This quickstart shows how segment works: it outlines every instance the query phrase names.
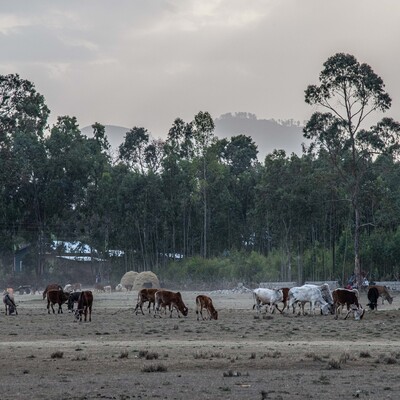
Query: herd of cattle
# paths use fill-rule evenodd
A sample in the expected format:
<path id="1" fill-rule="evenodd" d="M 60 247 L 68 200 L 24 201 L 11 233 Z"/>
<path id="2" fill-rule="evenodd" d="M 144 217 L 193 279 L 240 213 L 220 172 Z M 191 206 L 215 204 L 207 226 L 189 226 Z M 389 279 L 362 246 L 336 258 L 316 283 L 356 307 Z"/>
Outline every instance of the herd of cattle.
<path id="1" fill-rule="evenodd" d="M 296 312 L 296 306 L 300 307 L 299 313 L 305 314 L 305 304 L 310 302 L 310 313 L 315 314 L 315 307 L 319 305 L 321 314 L 326 315 L 330 313 L 335 315 L 336 320 L 346 306 L 347 311 L 345 320 L 352 311 L 356 321 L 363 318 L 365 310 L 359 302 L 359 294 L 357 289 L 340 289 L 330 290 L 329 285 L 326 283 L 322 285 L 307 284 L 298 287 L 274 289 L 258 288 L 253 290 L 254 304 L 253 309 L 260 313 L 263 306 L 272 313 L 277 309 L 281 314 L 287 309 Z M 50 308 L 55 314 L 54 305 L 58 305 L 58 313 L 62 313 L 62 305 L 66 302 L 69 311 L 74 313 L 76 320 L 82 321 L 84 315 L 84 321 L 91 320 L 93 293 L 89 290 L 81 290 L 81 287 L 62 288 L 59 284 L 48 284 L 43 293 L 43 299 L 47 299 L 47 310 L 50 315 Z M 154 312 L 154 317 L 161 317 L 162 310 L 166 314 L 168 308 L 171 318 L 175 309 L 178 315 L 188 316 L 188 309 L 184 303 L 180 292 L 173 292 L 165 289 L 143 288 L 138 293 L 137 303 L 134 312 L 137 316 L 140 311 L 144 316 L 143 305 L 148 302 L 148 313 Z M 196 300 L 196 312 L 197 318 L 218 320 L 218 313 L 214 307 L 212 299 L 205 295 L 197 295 Z M 379 297 L 391 304 L 393 299 L 386 286 L 373 285 L 368 288 L 367 298 L 369 302 L 367 306 L 372 310 L 377 309 Z M 18 314 L 12 291 L 4 291 L 3 302 L 5 306 L 6 314 Z M 279 302 L 283 304 L 282 310 L 278 306 Z M 204 309 L 207 313 L 206 318 L 203 314 Z"/>
<path id="2" fill-rule="evenodd" d="M 336 320 L 346 306 L 347 313 L 344 319 L 346 319 L 352 311 L 356 321 L 363 318 L 365 311 L 359 302 L 359 293 L 357 289 L 346 289 L 338 288 L 332 291 L 330 289 L 327 283 L 321 285 L 305 284 L 299 287 L 275 289 L 258 288 L 253 291 L 255 303 L 254 307 L 259 313 L 261 306 L 265 305 L 272 312 L 276 309 L 282 313 L 286 309 L 293 309 L 294 314 L 296 305 L 300 305 L 302 314 L 305 314 L 304 307 L 306 303 L 310 303 L 310 312 L 315 314 L 315 305 L 320 305 L 321 314 L 326 315 L 330 313 L 335 315 Z M 382 305 L 385 299 L 391 304 L 393 299 L 388 290 L 385 286 L 373 285 L 368 288 L 367 296 L 369 302 L 367 305 L 371 310 L 378 309 L 378 298 L 382 297 Z M 279 309 L 278 304 L 283 302 L 283 308 Z"/>

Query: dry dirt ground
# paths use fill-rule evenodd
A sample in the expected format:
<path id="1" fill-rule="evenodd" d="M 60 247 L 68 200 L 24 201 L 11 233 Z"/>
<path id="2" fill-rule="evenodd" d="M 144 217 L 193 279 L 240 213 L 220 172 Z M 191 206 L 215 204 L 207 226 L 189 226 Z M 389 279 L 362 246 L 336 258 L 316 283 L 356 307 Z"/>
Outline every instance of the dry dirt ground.
<path id="1" fill-rule="evenodd" d="M 393 304 L 381 306 L 377 312 L 367 312 L 363 320 L 334 320 L 333 316 L 307 316 L 271 314 L 258 318 L 252 309 L 253 301 L 251 294 L 210 293 L 219 312 L 219 321 L 196 321 L 195 298 L 199 292 L 181 292 L 190 314 L 186 318 L 168 317 L 157 319 L 150 315 L 133 315 L 133 309 L 136 303 L 136 292 L 129 293 L 94 294 L 92 322 L 74 322 L 72 315 L 66 311 L 62 314 L 47 315 L 46 304 L 41 295 L 15 295 L 19 315 L 5 316 L 4 309 L 0 316 L 1 337 L 0 348 L 0 399 L 9 399 L 271 399 L 400 399 L 400 320 L 399 299 L 395 298 Z M 366 304 L 365 293 L 360 303 Z"/>

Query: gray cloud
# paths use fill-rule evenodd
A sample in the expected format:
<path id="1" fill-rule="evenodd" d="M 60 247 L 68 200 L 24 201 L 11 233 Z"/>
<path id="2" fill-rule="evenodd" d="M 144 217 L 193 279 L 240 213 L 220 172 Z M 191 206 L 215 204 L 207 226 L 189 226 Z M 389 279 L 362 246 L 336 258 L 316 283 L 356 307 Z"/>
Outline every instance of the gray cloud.
<path id="1" fill-rule="evenodd" d="M 143 125 L 157 137 L 164 137 L 176 116 L 190 121 L 199 110 L 208 110 L 214 118 L 226 112 L 249 111 L 261 118 L 292 118 L 303 121 L 314 111 L 304 103 L 304 91 L 308 84 L 315 83 L 326 59 L 337 52 L 348 52 L 367 63 L 382 77 L 394 102 L 390 114 L 397 119 L 400 111 L 399 56 L 397 51 L 400 28 L 397 19 L 400 9 L 400 3 L 387 0 L 324 1 L 316 0 L 273 0 L 135 1 L 129 0 L 114 2 L 99 0 L 39 1 L 22 0 L 17 2 L 4 2 L 0 14 L 0 74 L 17 73 L 33 82 L 46 99 L 54 121 L 58 115 L 75 115 L 82 127 L 97 122 L 127 126 Z"/>

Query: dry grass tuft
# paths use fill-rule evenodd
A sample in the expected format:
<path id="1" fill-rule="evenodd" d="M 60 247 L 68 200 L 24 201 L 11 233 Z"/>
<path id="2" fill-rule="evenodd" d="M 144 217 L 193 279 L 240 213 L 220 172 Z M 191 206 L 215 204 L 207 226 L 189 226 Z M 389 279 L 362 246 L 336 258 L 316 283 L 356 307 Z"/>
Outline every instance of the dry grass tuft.
<path id="1" fill-rule="evenodd" d="M 64 354 L 64 353 L 60 351 L 57 351 L 51 354 L 51 358 L 54 359 L 59 358 L 59 359 L 63 358 Z"/>
<path id="2" fill-rule="evenodd" d="M 142 372 L 149 372 L 147 373 L 154 372 L 165 372 L 167 371 L 167 367 L 161 364 L 155 364 L 157 365 L 151 364 L 153 365 L 143 366 L 141 369 Z"/>
<path id="3" fill-rule="evenodd" d="M 371 356 L 371 354 L 367 351 L 361 351 L 359 356 L 361 357 L 359 358 L 370 358 Z"/>
<path id="4" fill-rule="evenodd" d="M 332 359 L 328 361 L 328 369 L 332 369 L 336 370 L 341 369 L 341 362 L 338 360 Z"/>

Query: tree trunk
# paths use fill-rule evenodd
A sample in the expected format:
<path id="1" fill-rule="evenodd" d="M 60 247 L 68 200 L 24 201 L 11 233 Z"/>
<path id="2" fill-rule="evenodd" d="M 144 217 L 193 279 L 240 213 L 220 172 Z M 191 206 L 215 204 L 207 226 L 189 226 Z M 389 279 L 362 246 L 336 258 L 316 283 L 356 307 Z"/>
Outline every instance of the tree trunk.
<path id="1" fill-rule="evenodd" d="M 206 167 L 205 156 L 203 153 L 203 177 L 204 181 L 203 186 L 204 206 L 204 214 L 203 225 L 204 232 L 203 257 L 206 258 L 207 256 L 207 203 L 206 182 Z"/>
<path id="2" fill-rule="evenodd" d="M 355 264 L 354 268 L 354 272 L 356 279 L 356 283 L 359 289 L 360 288 L 361 288 L 362 279 L 361 274 L 361 269 L 359 251 L 359 247 L 360 225 L 360 218 L 358 206 L 357 202 L 356 201 L 354 205 L 355 219 L 354 244 Z"/>

